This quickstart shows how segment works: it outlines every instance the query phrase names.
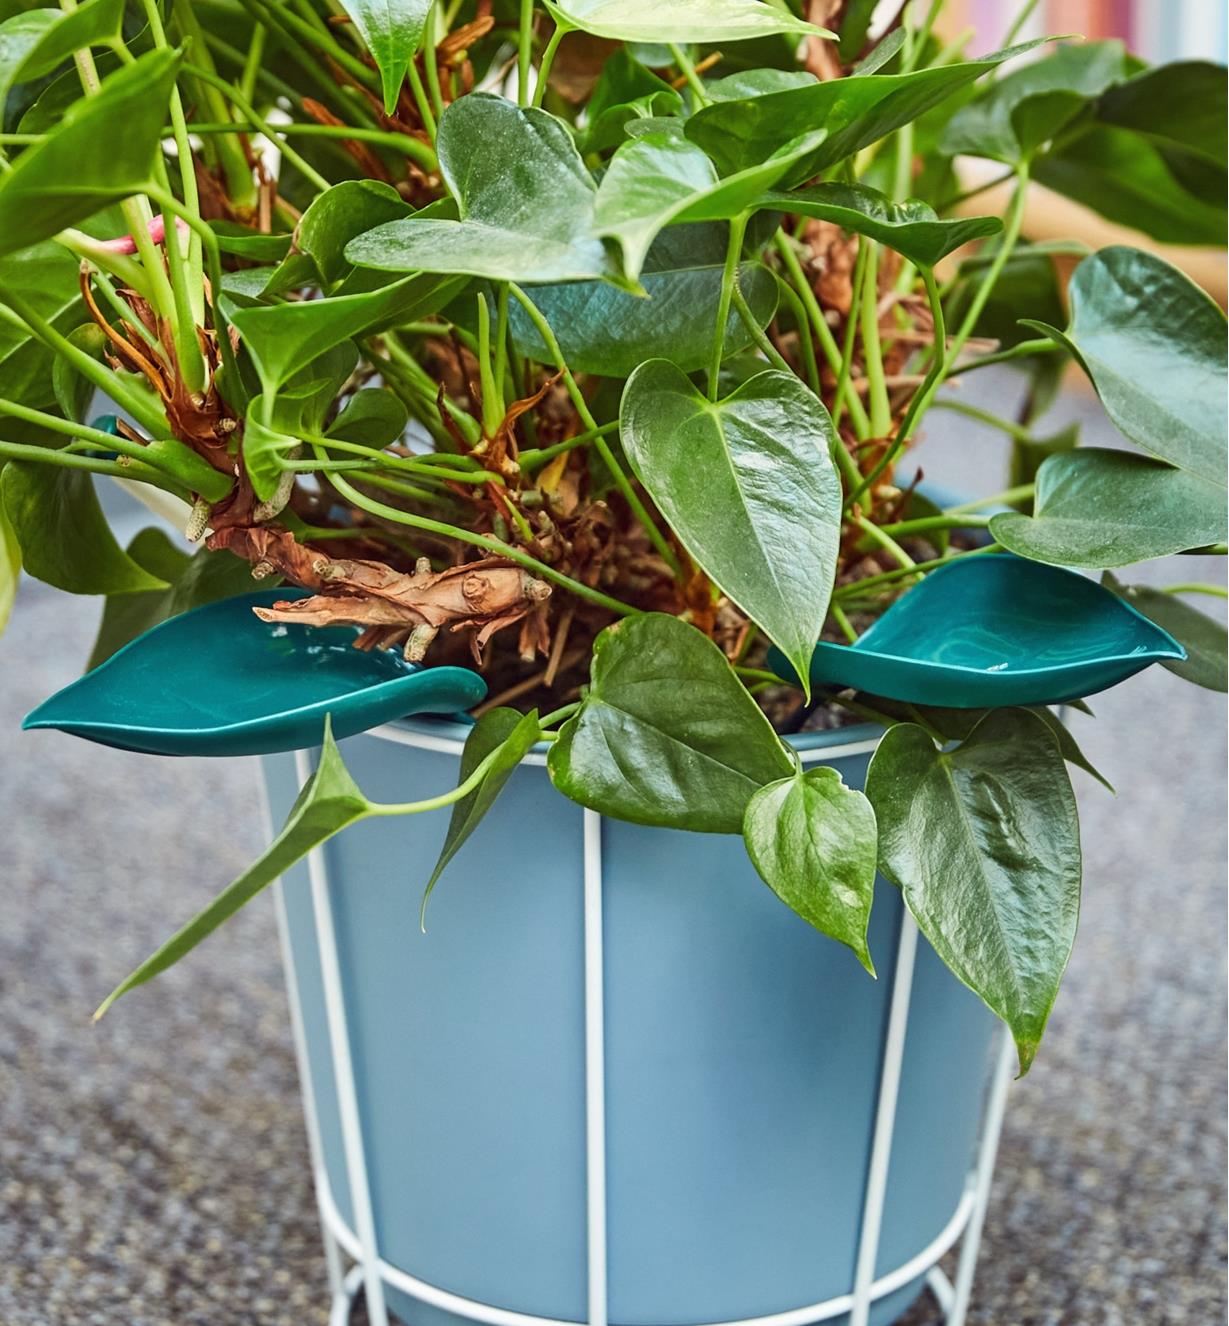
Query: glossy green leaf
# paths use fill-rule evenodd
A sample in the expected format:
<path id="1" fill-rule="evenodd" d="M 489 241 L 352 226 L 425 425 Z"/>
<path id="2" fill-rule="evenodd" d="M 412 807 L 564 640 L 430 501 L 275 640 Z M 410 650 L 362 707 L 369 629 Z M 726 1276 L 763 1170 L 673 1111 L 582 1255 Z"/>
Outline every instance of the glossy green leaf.
<path id="1" fill-rule="evenodd" d="M 814 75 L 804 70 L 768 68 L 751 68 L 714 80 L 706 85 L 706 92 L 711 102 L 735 101 L 812 85 L 818 81 Z"/>
<path id="2" fill-rule="evenodd" d="M 388 388 L 364 388 L 353 395 L 326 431 L 327 436 L 379 449 L 389 446 L 401 438 L 408 422 L 408 412 L 402 400 Z"/>
<path id="3" fill-rule="evenodd" d="M 553 785 L 572 799 L 604 814 L 642 824 L 721 833 L 740 833 L 747 804 L 760 787 L 792 775 L 793 763 L 759 707 L 738 680 L 721 650 L 698 631 L 675 617 L 650 612 L 606 627 L 594 644 L 590 688 L 579 711 L 565 723 L 547 758 Z"/>
<path id="4" fill-rule="evenodd" d="M 458 204 L 461 220 L 453 221 L 413 216 L 380 225 L 351 241 L 344 252 L 348 262 L 378 270 L 457 273 L 525 284 L 592 278 L 620 279 L 618 265 L 594 230 L 592 217 L 598 190 L 576 148 L 567 125 L 548 112 L 484 93 L 474 93 L 455 100 L 440 118 L 436 147 L 443 177 Z"/>
<path id="5" fill-rule="evenodd" d="M 664 80 L 633 57 L 625 47 L 619 47 L 604 63 L 587 105 L 587 123 L 582 136 L 583 151 L 587 153 L 606 151 L 624 141 L 626 127 L 630 121 L 652 117 L 677 115 L 683 108 L 682 96 Z"/>
<path id="6" fill-rule="evenodd" d="M 63 357 L 57 356 L 53 359 L 51 371 L 52 385 L 60 413 L 66 418 L 84 424 L 98 389 Z M 68 333 L 68 341 L 97 361 L 102 362 L 107 340 L 100 327 L 94 321 L 81 324 Z"/>
<path id="7" fill-rule="evenodd" d="M 1201 612 L 1176 595 L 1146 586 L 1130 586 L 1122 584 L 1110 572 L 1104 572 L 1101 583 L 1118 595 L 1176 639 L 1187 651 L 1187 659 L 1166 661 L 1163 666 L 1180 677 L 1209 690 L 1224 692 L 1228 689 L 1227 672 L 1229 665 L 1229 635 L 1224 624 Z"/>
<path id="8" fill-rule="evenodd" d="M 9 619 L 15 598 L 21 569 L 21 552 L 16 533 L 6 514 L 3 502 L 0 500 L 0 634 L 2 634 Z M 2 486 L 3 469 L 0 468 L 0 490 Z"/>
<path id="9" fill-rule="evenodd" d="M 499 707 L 486 713 L 477 722 L 467 738 L 461 759 L 458 786 L 472 776 L 484 759 L 495 753 L 494 759 L 477 787 L 465 797 L 454 803 L 445 839 L 422 900 L 423 915 L 432 892 L 443 871 L 473 832 L 494 803 L 514 770 L 542 735 L 537 710 L 524 714 L 511 708 Z"/>
<path id="10" fill-rule="evenodd" d="M 823 144 L 794 167 L 786 183 L 802 182 L 912 121 L 1008 59 L 1033 47 L 1037 43 L 1025 43 L 971 62 L 957 63 L 895 75 L 854 76 L 815 83 L 763 96 L 716 104 L 702 109 L 687 122 L 686 135 L 704 149 L 723 176 L 759 163 L 790 141 L 821 126 L 829 133 Z"/>
<path id="11" fill-rule="evenodd" d="M 965 154 L 989 157 L 1012 165 L 1028 159 L 1105 90 L 1128 76 L 1124 45 L 1118 40 L 1061 45 L 1048 55 L 1013 72 L 991 85 L 985 93 L 957 112 L 949 124 L 940 145 L 945 155 Z"/>
<path id="12" fill-rule="evenodd" d="M 726 226 L 705 223 L 670 227 L 661 233 L 648 253 L 640 279 L 646 296 L 637 297 L 606 282 L 580 282 L 534 287 L 529 294 L 555 332 L 567 362 L 574 371 L 619 378 L 628 376 L 639 364 L 650 358 L 666 358 L 688 373 L 711 362 L 726 246 Z M 777 284 L 771 273 L 759 263 L 743 263 L 739 269 L 740 289 L 761 329 L 771 320 L 777 305 Z M 525 311 L 516 303 L 510 310 L 510 327 L 518 352 L 544 363 L 552 363 L 551 355 Z M 751 336 L 733 308 L 727 318 L 724 346 L 730 355 L 751 345 Z"/>
<path id="13" fill-rule="evenodd" d="M 1224 190 L 1212 200 L 1188 190 L 1154 142 L 1139 134 L 1110 125 L 1094 125 L 1091 129 L 1036 159 L 1031 176 L 1039 183 L 1087 207 L 1111 221 L 1142 232 L 1164 243 L 1224 245 L 1226 229 Z"/>
<path id="14" fill-rule="evenodd" d="M 401 321 L 410 321 L 439 311 L 460 288 L 461 282 L 433 276 L 411 276 L 363 294 L 346 295 L 234 310 L 231 319 L 253 360 L 266 391 L 275 390 L 324 351 L 360 335 L 374 333 Z"/>
<path id="15" fill-rule="evenodd" d="M 350 271 L 352 265 L 345 257 L 345 246 L 357 236 L 382 224 L 411 215 L 413 210 L 390 185 L 374 180 L 344 180 L 316 198 L 304 213 L 296 229 L 296 248 L 311 258 L 323 279 L 330 283 L 340 280 Z"/>
<path id="16" fill-rule="evenodd" d="M 803 677 L 825 621 L 835 574 L 840 537 L 842 490 L 830 453 L 838 443 L 831 420 L 820 401 L 794 376 L 774 369 L 757 374 L 722 401 L 709 402 L 675 365 L 659 360 L 645 363 L 627 381 L 620 412 L 623 447 L 639 479 L 686 548 L 710 578 L 764 630 Z"/>
<path id="17" fill-rule="evenodd" d="M 105 79 L 97 95 L 78 101 L 66 112 L 60 125 L 44 140 L 23 152 L 9 172 L 0 177 L 0 254 L 9 253 L 50 237 L 139 189 L 150 180 L 167 112 L 167 103 L 179 61 L 178 53 L 156 49 Z"/>
<path id="18" fill-rule="evenodd" d="M 326 718 L 320 762 L 290 811 L 284 827 L 261 857 L 140 965 L 107 996 L 93 1016 L 100 1018 L 119 997 L 174 965 L 259 892 L 286 872 L 293 864 L 343 828 L 370 813 L 371 804 L 354 783 L 344 765 Z"/>
<path id="19" fill-rule="evenodd" d="M 294 242 L 294 236 L 288 232 L 267 234 L 236 222 L 214 220 L 209 223 L 221 252 L 262 263 L 278 262 L 287 257 Z"/>
<path id="20" fill-rule="evenodd" d="M 250 591 L 253 587 L 250 564 L 226 551 L 200 550 L 191 555 L 173 543 L 160 529 L 149 527 L 137 533 L 127 547 L 128 556 L 151 575 L 168 583 L 168 589 L 109 594 L 87 666 L 89 670 L 99 665 L 119 649 L 156 624 L 207 603 Z"/>
<path id="21" fill-rule="evenodd" d="M 0 122 L 2 122 L 8 90 L 22 79 L 22 69 L 27 58 L 65 17 L 62 10 L 47 8 L 38 8 L 19 11 L 8 16 L 0 23 Z"/>
<path id="22" fill-rule="evenodd" d="M 1211 299 L 1183 273 L 1153 254 L 1117 245 L 1085 258 L 1076 269 L 1069 286 L 1070 322 L 1063 339 L 1086 369 L 1112 421 L 1124 435 L 1158 458 L 1208 479 L 1223 483 L 1228 459 L 1225 425 L 1227 386 L 1225 316 Z"/>
<path id="23" fill-rule="evenodd" d="M 1147 69 L 1107 90 L 1096 105 L 1097 121 L 1141 134 L 1166 147 L 1193 152 L 1224 168 L 1227 160 L 1226 120 L 1227 112 L 1226 67 L 1206 61 L 1192 60 L 1173 62 Z"/>
<path id="24" fill-rule="evenodd" d="M 906 722 L 889 729 L 872 759 L 865 788 L 878 822 L 880 870 L 901 887 L 906 903 L 928 940 L 948 967 L 1009 1025 L 1016 1042 L 1022 1073 L 1027 1071 L 1036 1053 L 1074 941 L 1079 912 L 1081 860 L 1076 802 L 1054 733 L 1039 716 L 1023 709 L 993 710 L 955 750 L 941 752 L 922 728 Z"/>
<path id="25" fill-rule="evenodd" d="M 432 0 L 341 0 L 341 6 L 357 28 L 380 71 L 385 112 L 392 116 L 410 62 L 414 57 L 422 40 Z"/>
<path id="26" fill-rule="evenodd" d="M 546 0 L 547 7 L 558 24 L 566 29 L 578 29 L 607 39 L 647 43 L 735 42 L 777 34 L 833 36 L 830 32 L 797 18 L 785 8 L 754 0 L 660 0 Z"/>
<path id="27" fill-rule="evenodd" d="M 992 711 L 988 709 L 961 709 L 931 706 L 912 706 L 876 697 L 876 704 L 889 714 L 895 715 L 904 722 L 919 718 L 950 741 L 961 741 L 967 738 L 976 726 Z M 1036 714 L 1050 727 L 1066 762 L 1082 769 L 1104 786 L 1109 792 L 1114 793 L 1114 787 L 1088 759 L 1069 730 L 1056 712 L 1043 706 L 1032 706 L 1029 711 Z M 1083 701 L 1066 702 L 1063 707 L 1091 712 Z"/>
<path id="28" fill-rule="evenodd" d="M 15 293 L 62 333 L 78 324 L 84 313 L 79 280 L 79 260 L 60 245 L 48 240 L 0 258 L 0 286 Z M 52 380 L 53 353 L 20 322 L 0 315 L 0 395 L 31 408 L 46 408 L 56 400 Z"/>
<path id="29" fill-rule="evenodd" d="M 1214 481 L 1129 452 L 1092 448 L 1083 448 L 1048 458 L 1038 471 L 1033 516 L 1002 512 L 991 517 L 991 536 L 1009 551 L 1037 561 L 1102 570 L 1211 544 L 1226 539 L 1226 487 Z"/>
<path id="30" fill-rule="evenodd" d="M 266 421 L 263 416 L 264 394 L 252 398 L 244 425 L 242 448 L 242 456 L 244 469 L 255 495 L 263 502 L 270 502 L 277 492 L 285 470 L 283 463 L 299 456 L 302 444 L 301 439 Z"/>
<path id="31" fill-rule="evenodd" d="M 788 192 L 769 192 L 760 201 L 760 205 L 782 212 L 817 218 L 840 226 L 848 232 L 865 235 L 897 251 L 920 267 L 932 267 L 952 251 L 971 241 L 999 233 L 1003 223 L 996 217 L 939 218 L 930 206 L 915 199 L 896 204 L 881 193 L 865 186 L 828 183 Z"/>
<path id="32" fill-rule="evenodd" d="M 29 574 L 64 591 L 81 594 L 107 594 L 166 588 L 166 581 L 150 574 L 128 556 L 114 538 L 95 493 L 92 475 L 84 471 L 46 464 L 9 461 L 0 476 L 0 499 L 22 551 L 23 563 Z"/>
<path id="33" fill-rule="evenodd" d="M 866 939 L 876 877 L 877 841 L 875 814 L 863 793 L 845 787 L 837 770 L 820 766 L 758 790 L 747 805 L 743 827 L 746 850 L 762 879 L 791 909 L 823 933 L 851 947 L 868 972 L 875 974 Z"/>
<path id="34" fill-rule="evenodd" d="M 623 255 L 623 271 L 629 276 L 638 276 L 653 240 L 664 227 L 672 223 L 728 220 L 750 210 L 783 175 L 825 135 L 821 130 L 784 147 L 764 162 L 720 180 L 706 154 L 679 133 L 654 132 L 638 136 L 616 151 L 599 186 L 594 214 L 594 228 L 600 236 L 618 241 Z"/>
<path id="35" fill-rule="evenodd" d="M 20 36 L 16 43 L 11 43 L 8 35 L 13 19 L 0 26 L 0 107 L 9 86 L 41 78 L 69 59 L 79 49 L 116 44 L 120 40 L 125 0 L 85 0 L 73 10 L 64 11 L 41 9 L 31 10 L 20 16 L 39 28 L 37 39 L 25 48 L 19 61 L 11 65 L 12 45 L 26 45 Z"/>

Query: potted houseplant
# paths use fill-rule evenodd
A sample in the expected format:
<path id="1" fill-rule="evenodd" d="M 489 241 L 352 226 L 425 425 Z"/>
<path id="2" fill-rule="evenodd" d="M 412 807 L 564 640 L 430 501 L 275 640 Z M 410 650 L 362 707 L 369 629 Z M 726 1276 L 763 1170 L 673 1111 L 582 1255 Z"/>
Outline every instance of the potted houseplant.
<path id="1" fill-rule="evenodd" d="M 1224 318 L 1182 273 L 1145 250 L 1028 244 L 1020 223 L 1031 178 L 1170 243 L 1224 238 L 1224 70 L 1199 62 L 1150 69 L 1114 42 L 1015 45 L 976 60 L 935 35 L 942 4 L 908 4 L 871 36 L 871 6 L 724 0 L 296 4 L 87 1 L 59 9 L 0 8 L 0 610 L 7 614 L 20 569 L 68 592 L 107 596 L 90 671 L 27 720 L 142 751 L 266 754 L 271 802 L 285 822 L 266 854 L 114 989 L 98 1011 L 175 962 L 279 875 L 322 1213 L 332 1242 L 357 1258 L 371 1316 L 637 1322 L 895 1320 L 962 1229 L 976 1233 L 994 1150 L 981 1099 L 996 1015 L 1011 1033 L 993 1093 L 1033 1061 L 1075 936 L 1080 884 L 1079 832 L 1066 764 L 1088 765 L 1057 712 L 1156 660 L 1192 682 L 1224 689 L 1224 636 L 1186 600 L 1130 587 L 1120 567 L 1225 542 Z M 919 483 L 912 445 L 960 400 L 940 393 L 952 378 L 999 362 L 1029 375 L 1024 416 L 983 419 L 1013 443 L 1003 493 L 950 501 Z M 1094 450 L 1036 428 L 1064 369 L 1086 374 L 1129 448 Z M 187 531 L 180 547 L 156 524 L 121 549 L 98 506 L 95 474 L 120 482 Z M 968 155 L 999 162 L 1015 189 L 1006 216 L 979 216 L 953 165 Z M 964 1258 L 949 1307 L 962 1320 L 973 1266 Z M 979 1126 L 978 1192 L 965 1188 Z M 1076 259 L 1064 305 L 1056 265 Z"/>

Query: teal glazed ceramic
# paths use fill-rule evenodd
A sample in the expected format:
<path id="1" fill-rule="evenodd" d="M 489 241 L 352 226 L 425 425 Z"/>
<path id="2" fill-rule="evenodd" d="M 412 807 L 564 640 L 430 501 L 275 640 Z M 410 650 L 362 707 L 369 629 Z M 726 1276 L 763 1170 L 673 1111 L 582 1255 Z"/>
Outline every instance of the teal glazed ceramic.
<path id="1" fill-rule="evenodd" d="M 457 714 L 480 702 L 487 694 L 484 680 L 468 668 L 409 665 L 395 651 L 354 649 L 355 629 L 344 627 L 320 628 L 264 624 L 251 609 L 301 595 L 300 591 L 275 589 L 234 597 L 190 611 L 151 628 L 95 669 L 49 698 L 25 718 L 23 728 L 56 728 L 102 744 L 151 754 L 226 756 L 274 753 L 319 746 L 326 714 L 331 714 L 334 736 L 343 738 L 396 718 L 417 714 Z"/>
<path id="2" fill-rule="evenodd" d="M 811 660 L 812 685 L 848 687 L 908 703 L 959 708 L 1052 704 L 1089 696 L 1121 682 L 1155 661 L 1185 658 L 1185 651 L 1169 634 L 1095 582 L 1077 573 L 1004 554 L 966 556 L 934 571 L 895 602 L 853 646 L 820 642 Z M 770 651 L 770 665 L 784 678 L 795 674 L 776 649 Z"/>

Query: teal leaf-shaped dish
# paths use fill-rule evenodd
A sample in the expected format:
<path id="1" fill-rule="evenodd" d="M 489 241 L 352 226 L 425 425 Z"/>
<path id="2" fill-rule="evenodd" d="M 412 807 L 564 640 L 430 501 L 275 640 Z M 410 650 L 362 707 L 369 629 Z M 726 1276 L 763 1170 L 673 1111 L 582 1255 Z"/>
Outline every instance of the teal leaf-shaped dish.
<path id="1" fill-rule="evenodd" d="M 146 631 L 95 669 L 59 691 L 25 717 L 23 728 L 55 728 L 106 745 L 153 754 L 223 756 L 263 754 L 319 746 L 326 714 L 331 714 L 333 735 L 340 739 L 408 714 L 456 714 L 483 700 L 487 685 L 476 672 L 455 666 L 427 667 L 406 663 L 396 651 L 354 649 L 355 628 L 265 624 L 251 610 L 302 594 L 280 588 L 230 598 L 176 616 Z"/>
<path id="2" fill-rule="evenodd" d="M 851 688 L 909 703 L 958 708 L 1021 706 L 1058 703 L 1094 694 L 1119 683 L 1155 661 L 1185 658 L 1184 648 L 1167 633 L 1091 579 L 1063 569 L 1001 554 L 965 556 L 935 570 L 895 602 L 853 646 L 819 642 L 810 664 L 812 685 Z M 782 677 L 795 677 L 787 661 L 774 648 L 769 655 L 770 666 Z"/>

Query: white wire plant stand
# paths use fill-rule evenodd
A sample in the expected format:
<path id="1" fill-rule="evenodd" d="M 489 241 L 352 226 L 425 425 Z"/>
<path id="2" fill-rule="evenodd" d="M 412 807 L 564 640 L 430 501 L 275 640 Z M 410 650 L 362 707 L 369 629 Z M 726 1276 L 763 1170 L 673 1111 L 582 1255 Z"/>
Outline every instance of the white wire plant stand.
<path id="1" fill-rule="evenodd" d="M 356 1299 L 362 1294 L 370 1326 L 390 1326 L 385 1285 L 432 1306 L 486 1326 L 608 1326 L 607 1284 L 605 1066 L 602 816 L 583 811 L 583 914 L 587 1314 L 583 1321 L 539 1316 L 471 1299 L 433 1285 L 383 1258 L 378 1243 L 325 854 L 317 848 L 306 859 L 353 1225 L 346 1222 L 336 1204 L 326 1168 L 298 984 L 281 881 L 274 888 L 293 1036 L 331 1299 L 329 1326 L 348 1326 Z M 770 1315 L 696 1324 L 700 1326 L 806 1326 L 845 1317 L 850 1326 L 867 1326 L 873 1305 L 924 1275 L 947 1326 L 965 1326 L 1015 1056 L 1010 1034 L 1000 1030 L 986 1085 L 978 1139 L 960 1199 L 943 1230 L 911 1259 L 883 1275 L 875 1275 L 910 1012 L 919 929 L 906 909 L 899 931 L 853 1280 L 848 1293 Z M 390 724 L 367 735 L 459 755 L 462 743 L 449 738 L 410 734 Z M 876 743 L 866 742 L 799 752 L 804 764 L 869 753 Z M 308 751 L 294 755 L 300 787 L 314 771 Z M 960 1243 L 953 1279 L 936 1262 Z M 525 762 L 544 764 L 544 756 L 532 752 Z"/>

